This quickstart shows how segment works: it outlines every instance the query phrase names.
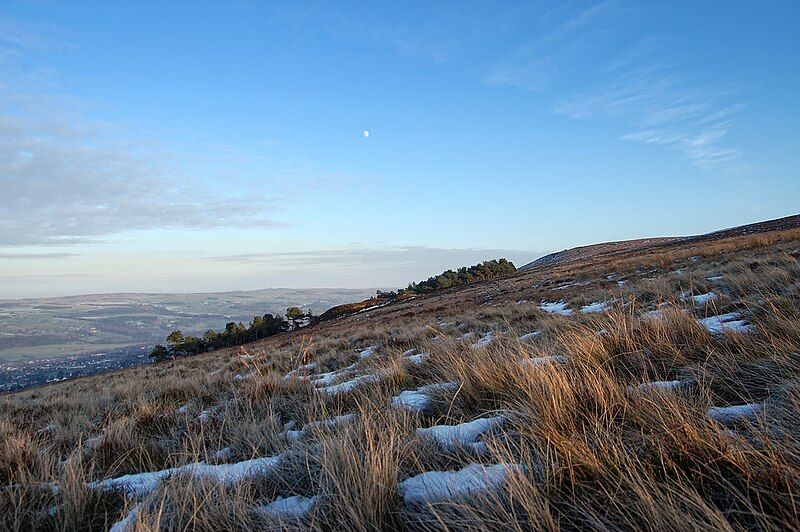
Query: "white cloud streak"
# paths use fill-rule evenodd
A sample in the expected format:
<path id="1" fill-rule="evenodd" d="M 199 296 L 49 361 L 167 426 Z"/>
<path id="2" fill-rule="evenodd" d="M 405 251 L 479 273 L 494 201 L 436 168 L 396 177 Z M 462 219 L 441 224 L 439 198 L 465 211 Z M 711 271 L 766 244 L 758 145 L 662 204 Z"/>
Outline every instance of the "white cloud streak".
<path id="1" fill-rule="evenodd" d="M 560 12 L 563 22 L 549 24 L 550 28 L 533 41 L 517 47 L 510 55 L 490 68 L 484 79 L 487 84 L 541 91 L 556 89 L 561 78 L 581 79 L 590 89 L 559 98 L 553 107 L 556 112 L 577 120 L 602 120 L 611 121 L 630 131 L 621 136 L 625 140 L 662 145 L 676 150 L 697 166 L 705 170 L 736 171 L 745 167 L 740 162 L 741 150 L 727 143 L 727 136 L 744 104 L 736 100 L 733 88 L 704 84 L 681 74 L 687 66 L 655 36 L 644 37 L 619 52 L 602 56 L 609 43 L 620 39 L 620 27 L 628 31 L 629 25 L 624 18 L 631 11 L 617 2 L 602 2 L 577 13 Z"/>
<path id="2" fill-rule="evenodd" d="M 734 123 L 734 117 L 745 105 L 732 100 L 732 90 L 725 88 L 694 84 L 673 73 L 677 69 L 665 64 L 634 65 L 613 69 L 613 78 L 599 82 L 595 89 L 572 96 L 556 105 L 556 111 L 574 119 L 590 120 L 600 118 L 616 120 L 631 130 L 623 139 L 667 146 L 677 150 L 697 166 L 706 170 L 734 170 L 742 150 L 727 145 L 725 137 Z"/>
<path id="3" fill-rule="evenodd" d="M 246 222 L 250 226 L 268 227 L 275 223 L 268 217 L 278 198 L 235 192 L 222 195 L 208 190 L 189 176 L 181 176 L 169 163 L 169 154 L 137 150 L 122 139 L 115 138 L 113 129 L 102 123 L 91 122 L 48 104 L 48 99 L 24 94 L 25 100 L 40 111 L 20 112 L 20 94 L 0 100 L 0 189 L 4 198 L 0 205 L 0 246 L 10 246 L 74 244 L 121 232 L 162 228 L 209 228 L 233 226 Z"/>
<path id="4" fill-rule="evenodd" d="M 394 269 L 402 269 L 414 266 L 422 266 L 434 270 L 438 268 L 454 268 L 479 262 L 485 260 L 504 258 L 514 261 L 529 261 L 543 254 L 530 251 L 507 249 L 477 248 L 440 248 L 424 246 L 400 246 L 398 247 L 356 247 L 324 250 L 268 252 L 230 255 L 208 257 L 207 260 L 246 264 L 263 264 L 266 268 L 285 269 L 296 271 L 338 271 Z"/>

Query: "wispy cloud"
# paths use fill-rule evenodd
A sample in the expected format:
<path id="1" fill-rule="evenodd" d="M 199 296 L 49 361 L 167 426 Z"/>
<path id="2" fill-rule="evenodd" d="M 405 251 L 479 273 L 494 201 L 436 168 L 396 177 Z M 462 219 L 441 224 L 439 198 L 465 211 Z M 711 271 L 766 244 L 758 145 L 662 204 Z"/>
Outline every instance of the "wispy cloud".
<path id="1" fill-rule="evenodd" d="M 507 249 L 477 248 L 442 248 L 423 246 L 402 246 L 398 247 L 356 247 L 309 251 L 268 252 L 217 256 L 208 257 L 207 260 L 247 264 L 262 264 L 273 269 L 290 269 L 296 271 L 336 271 L 392 269 L 419 266 L 442 268 L 456 267 L 502 257 L 518 262 L 531 260 L 543 254 L 530 251 Z"/>
<path id="2" fill-rule="evenodd" d="M 639 38 L 615 51 L 607 43 L 627 40 L 627 35 L 620 32 L 620 28 L 628 29 L 625 19 L 632 9 L 617 1 L 604 1 L 577 12 L 564 8 L 542 17 L 543 28 L 536 39 L 521 45 L 487 71 L 484 81 L 491 85 L 515 87 L 542 92 L 546 95 L 560 89 L 559 81 L 581 79 L 581 84 L 591 88 L 565 96 L 559 96 L 553 106 L 556 112 L 577 120 L 609 120 L 630 131 L 621 136 L 626 140 L 662 145 L 675 149 L 702 169 L 731 171 L 743 168 L 740 149 L 727 143 L 727 136 L 744 104 L 736 99 L 736 91 L 731 87 L 704 84 L 684 74 L 686 66 L 670 44 L 653 35 Z"/>
<path id="3" fill-rule="evenodd" d="M 726 143 L 726 135 L 734 123 L 735 116 L 745 105 L 735 100 L 735 91 L 727 87 L 698 84 L 680 75 L 678 66 L 668 62 L 656 62 L 648 55 L 641 53 L 641 48 L 635 48 L 632 53 L 625 53 L 611 61 L 612 68 L 605 69 L 610 75 L 598 81 L 593 89 L 572 95 L 556 105 L 556 111 L 574 119 L 589 120 L 603 118 L 617 121 L 632 131 L 623 135 L 623 139 L 668 146 L 677 150 L 698 166 L 707 170 L 731 170 L 737 168 L 741 150 Z"/>
<path id="4" fill-rule="evenodd" d="M 191 148 L 150 139 L 146 133 L 132 131 L 91 117 L 92 103 L 55 92 L 57 73 L 43 71 L 18 58 L 52 48 L 70 48 L 69 44 L 8 19 L 0 18 L 0 52 L 6 60 L 0 60 L 0 177 L 0 246 L 46 246 L 79 244 L 130 231 L 161 229 L 207 229 L 231 227 L 266 228 L 283 225 L 275 216 L 297 194 L 291 191 L 302 182 L 304 194 L 311 194 L 327 182 L 340 179 L 335 174 L 317 169 L 303 161 L 273 161 L 264 155 L 275 148 L 275 141 L 248 149 L 193 142 Z"/>
<path id="5" fill-rule="evenodd" d="M 210 190 L 172 166 L 169 154 L 138 149 L 116 135 L 112 127 L 72 115 L 36 96 L 24 95 L 38 111 L 21 112 L 19 97 L 0 97 L 0 173 L 4 199 L 0 205 L 0 246 L 71 244 L 126 231 L 160 228 L 207 228 L 235 226 L 246 222 L 250 226 L 268 227 L 276 224 L 271 218 L 279 198 L 242 191 L 221 194 Z"/>
<path id="6" fill-rule="evenodd" d="M 27 25 L 18 20 L 0 14 L 0 62 L 33 52 L 40 52 L 57 49 L 74 49 L 75 45 L 60 36 L 54 28 L 49 28 L 46 34 Z"/>
<path id="7" fill-rule="evenodd" d="M 587 46 L 603 36 L 608 30 L 607 23 L 620 9 L 615 1 L 608 0 L 576 12 L 562 6 L 541 15 L 540 25 L 528 31 L 537 37 L 515 47 L 508 56 L 490 66 L 484 76 L 484 83 L 494 86 L 523 88 L 528 90 L 543 91 L 550 88 L 564 72 L 577 67 L 584 60 Z"/>
<path id="8" fill-rule="evenodd" d="M 60 252 L 55 252 L 51 253 L 0 253 L 0 260 L 8 259 L 9 260 L 18 260 L 57 259 L 61 259 L 75 257 L 81 255 L 76 253 Z"/>

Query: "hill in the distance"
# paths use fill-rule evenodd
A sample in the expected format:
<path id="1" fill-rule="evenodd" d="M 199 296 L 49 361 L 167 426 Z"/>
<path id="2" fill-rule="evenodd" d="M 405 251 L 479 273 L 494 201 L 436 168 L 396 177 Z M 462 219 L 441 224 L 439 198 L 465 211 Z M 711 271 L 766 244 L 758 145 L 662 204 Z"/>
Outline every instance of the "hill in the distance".
<path id="1" fill-rule="evenodd" d="M 536 267 L 549 266 L 580 259 L 586 259 L 638 251 L 642 252 L 646 250 L 677 243 L 693 243 L 706 242 L 720 239 L 794 228 L 800 227 L 800 215 L 792 215 L 787 217 L 744 225 L 700 235 L 677 237 L 657 237 L 614 242 L 609 242 L 577 247 L 546 255 L 520 267 L 521 271 L 528 270 Z"/>

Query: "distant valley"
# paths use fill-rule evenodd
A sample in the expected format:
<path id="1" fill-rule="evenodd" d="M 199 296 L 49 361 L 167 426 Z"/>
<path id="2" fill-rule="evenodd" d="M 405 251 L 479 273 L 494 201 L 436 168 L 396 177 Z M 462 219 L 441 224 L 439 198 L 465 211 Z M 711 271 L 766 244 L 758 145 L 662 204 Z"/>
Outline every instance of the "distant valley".
<path id="1" fill-rule="evenodd" d="M 208 329 L 220 329 L 229 321 L 249 323 L 253 316 L 270 313 L 282 315 L 288 306 L 297 306 L 319 314 L 333 306 L 366 298 L 374 294 L 375 289 L 265 289 L 261 290 L 215 293 L 168 294 L 108 294 L 30 299 L 0 299 L 0 393 L 41 383 L 136 365 L 146 361 L 150 346 L 162 340 L 172 330 L 179 329 L 187 333 L 201 334 Z"/>

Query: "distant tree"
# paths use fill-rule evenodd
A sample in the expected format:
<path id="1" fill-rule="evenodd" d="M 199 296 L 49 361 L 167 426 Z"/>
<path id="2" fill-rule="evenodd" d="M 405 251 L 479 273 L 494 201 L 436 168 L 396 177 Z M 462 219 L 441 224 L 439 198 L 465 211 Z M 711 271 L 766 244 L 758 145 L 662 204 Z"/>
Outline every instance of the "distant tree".
<path id="1" fill-rule="evenodd" d="M 303 319 L 307 315 L 298 307 L 289 307 L 286 311 L 286 318 L 290 321 L 292 325 L 292 329 L 296 329 L 299 321 Z"/>
<path id="2" fill-rule="evenodd" d="M 167 343 L 172 347 L 181 344 L 185 339 L 183 334 L 180 330 L 176 330 L 172 332 L 167 336 Z"/>
<path id="3" fill-rule="evenodd" d="M 281 316 L 275 316 L 271 314 L 265 314 L 254 317 L 248 326 L 241 322 L 227 322 L 224 331 L 217 332 L 212 330 L 207 330 L 201 337 L 189 336 L 184 336 L 181 331 L 173 331 L 167 338 L 168 347 L 158 346 L 151 355 L 156 359 L 171 358 L 198 354 L 219 348 L 239 345 L 290 330 L 290 323 Z M 299 319 L 311 315 L 300 312 Z M 296 316 L 295 311 L 291 314 Z"/>
<path id="4" fill-rule="evenodd" d="M 378 289 L 376 292 L 376 298 L 381 299 L 392 299 L 396 297 L 397 293 L 393 291 L 385 291 Z"/>
<path id="5" fill-rule="evenodd" d="M 164 346 L 158 343 L 150 353 L 148 357 L 153 358 L 154 362 L 160 362 L 171 359 L 173 358 L 169 350 Z"/>

